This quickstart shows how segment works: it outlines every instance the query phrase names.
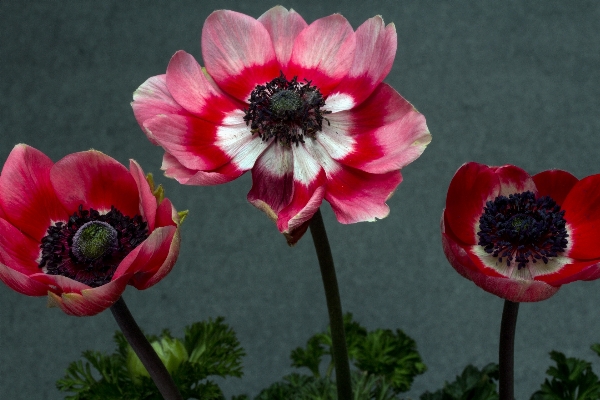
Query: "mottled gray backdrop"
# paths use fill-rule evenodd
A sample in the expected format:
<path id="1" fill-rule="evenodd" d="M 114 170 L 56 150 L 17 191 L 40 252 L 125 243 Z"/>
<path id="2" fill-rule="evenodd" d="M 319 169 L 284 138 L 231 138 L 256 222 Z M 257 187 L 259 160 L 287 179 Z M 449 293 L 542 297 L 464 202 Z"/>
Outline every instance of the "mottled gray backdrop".
<path id="1" fill-rule="evenodd" d="M 388 81 L 426 116 L 433 140 L 423 156 L 403 170 L 405 179 L 389 202 L 391 214 L 384 220 L 347 226 L 337 223 L 328 205 L 324 203 L 324 216 L 337 266 L 343 307 L 369 328 L 401 328 L 415 339 L 429 371 L 417 378 L 408 396 L 415 398 L 424 391 L 438 389 L 470 363 L 481 366 L 496 360 L 502 301 L 459 276 L 446 261 L 440 245 L 439 223 L 448 183 L 459 165 L 470 160 L 495 165 L 513 163 L 533 173 L 550 168 L 566 169 L 580 178 L 600 171 L 600 36 L 599 32 L 600 8 L 597 2 L 522 1 L 379 1 L 325 2 L 321 0 L 293 0 L 282 5 L 295 9 L 309 22 L 340 11 L 356 29 L 367 17 L 379 14 L 398 28 L 398 53 Z M 223 381 L 226 394 L 254 394 L 291 371 L 289 353 L 327 325 L 327 311 L 316 258 L 309 235 L 290 249 L 271 221 L 244 199 L 251 185 L 249 173 L 233 183 L 213 187 L 184 187 L 160 175 L 162 149 L 152 146 L 139 129 L 129 105 L 134 90 L 151 75 L 163 74 L 173 53 L 182 48 L 201 60 L 199 40 L 204 19 L 215 9 L 228 8 L 257 17 L 277 3 L 262 1 L 120 1 L 20 2 L 0 1 L 0 160 L 2 164 L 14 145 L 22 141 L 45 152 L 55 161 L 69 153 L 96 148 L 125 163 L 133 157 L 165 187 L 167 195 L 179 209 L 191 210 L 183 227 L 180 259 L 169 276 L 143 293 L 129 287 L 124 296 L 141 327 L 154 334 L 167 327 L 179 336 L 184 325 L 210 317 L 224 316 L 235 329 L 246 352 L 243 378 Z M 47 309 L 45 298 L 28 298 L 1 285 L 0 290 L 0 399 L 61 399 L 54 383 L 85 349 L 113 350 L 112 336 L 117 327 L 109 311 L 87 318 L 68 317 L 58 309 Z M 552 349 L 593 360 L 597 372 L 600 364 L 588 346 L 600 340 L 600 282 L 578 282 L 566 286 L 546 302 L 521 305 L 516 338 L 516 398 L 525 400 L 542 383 Z"/>

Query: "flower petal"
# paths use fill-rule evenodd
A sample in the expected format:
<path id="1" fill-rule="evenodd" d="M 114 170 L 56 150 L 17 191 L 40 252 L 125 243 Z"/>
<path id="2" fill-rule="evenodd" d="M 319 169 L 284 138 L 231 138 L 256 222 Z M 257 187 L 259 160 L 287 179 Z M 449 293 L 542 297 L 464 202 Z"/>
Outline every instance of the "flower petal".
<path id="1" fill-rule="evenodd" d="M 532 177 L 538 191 L 538 197 L 549 196 L 559 205 L 561 205 L 569 192 L 578 181 L 576 177 L 566 171 L 558 170 L 548 170 L 537 174 Z"/>
<path id="2" fill-rule="evenodd" d="M 247 101 L 251 92 L 257 85 L 266 83 L 279 75 L 280 69 L 269 33 L 261 23 L 249 16 L 229 10 L 219 10 L 212 13 L 207 19 L 203 27 L 201 41 L 203 58 L 208 72 L 222 90 L 240 100 Z"/>
<path id="3" fill-rule="evenodd" d="M 431 139 L 424 117 L 419 113 L 391 87 L 385 84 L 381 84 L 369 99 L 353 110 L 335 113 L 328 116 L 329 124 L 324 124 L 322 133 L 318 135 L 317 139 L 334 159 L 343 164 L 372 173 L 384 173 L 402 168 L 420 156 Z"/>
<path id="4" fill-rule="evenodd" d="M 542 275 L 536 276 L 536 280 L 542 281 L 554 286 L 558 286 L 580 280 L 594 280 L 600 278 L 600 260 L 595 260 L 580 262 L 575 262 L 569 259 L 570 263 L 565 263 L 562 269 L 552 274 Z"/>
<path id="5" fill-rule="evenodd" d="M 165 276 L 172 268 L 179 254 L 179 245 L 180 239 L 177 226 L 166 226 L 155 229 L 144 242 L 137 247 L 122 260 L 113 277 L 115 279 L 123 275 L 134 275 L 129 283 L 138 289 L 145 289 L 156 283 Z"/>
<path id="6" fill-rule="evenodd" d="M 297 76 L 299 82 L 308 80 L 318 87 L 323 96 L 329 95 L 334 87 L 347 75 L 353 63 L 356 45 L 356 39 L 354 31 L 346 19 L 338 13 L 315 21 L 297 35 L 288 68 L 288 78 Z"/>
<path id="7" fill-rule="evenodd" d="M 322 202 L 324 191 L 325 175 L 320 167 L 303 146 L 294 146 L 290 149 L 274 141 L 257 161 L 255 166 L 252 170 L 253 185 L 247 197 L 249 202 L 266 213 L 276 223 L 278 228 L 286 237 L 290 244 L 294 244 L 301 236 L 297 231 L 301 227 L 306 230 L 307 226 L 303 226 L 314 214 Z"/>
<path id="8" fill-rule="evenodd" d="M 145 122 L 144 127 L 150 132 L 161 147 L 176 158 L 183 165 L 187 168 L 197 170 L 211 170 L 219 167 L 230 161 L 230 157 L 221 150 L 216 144 L 218 126 L 206 121 L 192 116 L 174 115 L 159 115 Z"/>
<path id="9" fill-rule="evenodd" d="M 188 112 L 174 100 L 167 87 L 166 80 L 166 74 L 150 77 L 133 93 L 133 101 L 131 104 L 136 120 L 151 142 L 156 145 L 158 144 L 151 135 L 144 128 L 144 121 L 161 114 L 185 114 Z"/>
<path id="10" fill-rule="evenodd" d="M 270 35 L 274 48 L 278 62 L 281 67 L 283 72 L 286 73 L 286 68 L 291 56 L 294 40 L 302 30 L 308 26 L 302 17 L 292 9 L 288 10 L 284 7 L 278 5 L 270 9 L 257 19 L 264 25 Z"/>
<path id="11" fill-rule="evenodd" d="M 483 289 L 502 298 L 515 302 L 529 302 L 540 301 L 549 298 L 559 290 L 559 286 L 553 286 L 541 281 L 533 280 L 521 280 L 504 277 L 493 270 L 488 269 L 483 271 L 473 262 L 473 258 L 468 254 L 470 246 L 465 247 L 452 239 L 452 235 L 447 234 L 446 228 L 442 220 L 442 239 L 444 252 L 447 258 L 456 271 L 464 277 L 472 281 L 478 286 Z M 449 215 L 445 212 L 446 217 Z"/>
<path id="12" fill-rule="evenodd" d="M 53 163 L 48 157 L 38 150 L 24 144 L 20 144 L 15 146 L 9 155 L 5 163 L 0 176 L 0 201 L 6 220 L 32 238 L 37 241 L 44 237 L 49 226 L 55 221 L 67 221 L 69 214 L 60 203 L 50 182 L 50 173 Z"/>
<path id="13" fill-rule="evenodd" d="M 37 260 L 41 254 L 40 245 L 38 241 L 32 239 L 17 228 L 5 220 L 0 218 L 0 257 L 2 264 L 25 275 L 29 275 L 41 272 Z"/>
<path id="14" fill-rule="evenodd" d="M 139 197 L 136 182 L 128 170 L 116 160 L 96 150 L 91 150 L 68 155 L 56 163 L 52 169 L 50 175 L 51 180 L 58 197 L 64 206 L 72 213 L 76 211 L 81 204 L 84 209 L 93 208 L 101 212 L 108 212 L 112 205 L 125 215 L 132 216 L 139 214 Z"/>
<path id="15" fill-rule="evenodd" d="M 569 239 L 570 245 L 568 256 L 577 260 L 591 260 L 600 258 L 600 174 L 595 174 L 582 179 L 574 185 L 566 197 L 561 207 L 565 212 L 564 217 L 570 230 L 570 235 Z"/>
<path id="16" fill-rule="evenodd" d="M 449 227 L 460 241 L 466 244 L 471 245 L 478 243 L 477 232 L 479 228 L 479 219 L 483 212 L 484 207 L 487 201 L 492 200 L 497 197 L 500 191 L 501 187 L 498 176 L 495 174 L 493 169 L 481 164 L 470 162 L 460 167 L 453 177 L 448 189 L 445 214 L 447 219 L 447 223 Z"/>
<path id="17" fill-rule="evenodd" d="M 179 225 L 179 216 L 176 210 L 168 198 L 164 198 L 158 207 L 156 214 L 156 227 L 175 226 Z"/>
<path id="18" fill-rule="evenodd" d="M 31 278 L 27 275 L 8 267 L 0 262 L 0 279 L 10 288 L 22 294 L 30 296 L 42 296 L 48 294 L 48 287 L 45 285 Z"/>
<path id="19" fill-rule="evenodd" d="M 48 292 L 48 307 L 60 307 L 66 314 L 76 316 L 91 316 L 99 313 L 112 306 L 121 296 L 125 289 L 130 276 L 124 275 L 104 285 L 94 288 L 83 289 L 79 292 L 70 292 L 65 290 L 61 290 L 57 292 Z M 69 278 L 59 277 L 65 279 Z"/>
<path id="20" fill-rule="evenodd" d="M 145 175 L 140 165 L 134 160 L 130 158 L 130 170 L 131 174 L 135 180 L 138 189 L 139 197 L 139 213 L 147 223 L 149 232 L 154 230 L 157 207 L 157 201 L 151 190 Z"/>
<path id="21" fill-rule="evenodd" d="M 333 91 L 333 96 L 341 94 L 346 95 L 351 100 L 347 104 L 348 109 L 363 102 L 383 80 L 391 70 L 396 52 L 397 46 L 397 36 L 394 24 L 385 25 L 380 15 L 366 20 L 356 31 L 356 48 L 353 63 L 348 74 Z"/>
<path id="22" fill-rule="evenodd" d="M 191 113 L 207 121 L 217 124 L 227 123 L 226 118 L 231 111 L 244 108 L 244 103 L 239 102 L 223 93 L 212 81 L 208 79 L 202 69 L 193 56 L 183 51 L 178 51 L 171 59 L 167 69 L 166 80 L 169 92 L 178 103 Z"/>
<path id="23" fill-rule="evenodd" d="M 520 193 L 527 191 L 530 191 L 537 195 L 537 189 L 533 180 L 527 172 L 520 168 L 513 165 L 505 165 L 498 167 L 492 167 L 500 181 L 501 187 L 499 195 L 502 195 L 507 197 L 511 194 Z"/>
<path id="24" fill-rule="evenodd" d="M 170 153 L 166 152 L 163 157 L 161 169 L 165 171 L 165 176 L 175 179 L 181 184 L 194 185 L 215 185 L 229 182 L 239 177 L 245 172 L 236 168 L 230 163 L 211 171 L 198 171 L 186 168 Z"/>

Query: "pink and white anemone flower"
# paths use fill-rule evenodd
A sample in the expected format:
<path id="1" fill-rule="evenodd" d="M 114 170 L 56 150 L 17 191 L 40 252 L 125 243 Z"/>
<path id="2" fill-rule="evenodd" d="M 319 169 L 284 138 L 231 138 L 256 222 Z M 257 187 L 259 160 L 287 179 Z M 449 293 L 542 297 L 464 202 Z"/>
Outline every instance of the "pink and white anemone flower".
<path id="1" fill-rule="evenodd" d="M 370 18 L 355 31 L 344 17 L 338 14 L 319 19 L 309 25 L 294 11 L 277 5 L 257 19 L 229 10 L 214 11 L 205 21 L 201 41 L 205 69 L 188 53 L 180 50 L 172 57 L 165 74 L 151 77 L 135 91 L 132 106 L 136 119 L 151 142 L 165 149 L 162 168 L 167 176 L 187 185 L 211 185 L 229 182 L 251 169 L 253 185 L 246 198 L 273 219 L 290 244 L 295 243 L 307 229 L 308 223 L 324 199 L 330 203 L 339 222 L 346 224 L 387 217 L 389 210 L 386 201 L 402 180 L 400 169 L 420 156 L 431 139 L 424 117 L 389 85 L 382 82 L 391 69 L 397 48 L 396 30 L 393 24 L 385 25 L 380 16 Z"/>
<path id="2" fill-rule="evenodd" d="M 169 200 L 156 193 L 137 163 L 131 159 L 129 170 L 114 159 L 98 151 L 92 150 L 71 154 L 54 163 L 39 150 L 20 143 L 11 152 L 0 174 L 0 280 L 17 292 L 31 296 L 48 296 L 48 305 L 60 307 L 67 314 L 78 316 L 94 315 L 113 305 L 120 297 L 128 284 L 142 290 L 154 285 L 170 272 L 178 256 L 180 243 L 179 216 Z"/>

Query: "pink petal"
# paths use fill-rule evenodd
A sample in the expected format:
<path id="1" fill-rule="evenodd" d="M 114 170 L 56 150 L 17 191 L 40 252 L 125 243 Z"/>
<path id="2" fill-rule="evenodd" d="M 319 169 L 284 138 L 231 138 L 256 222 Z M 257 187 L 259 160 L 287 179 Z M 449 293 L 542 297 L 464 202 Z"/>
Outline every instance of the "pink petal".
<path id="1" fill-rule="evenodd" d="M 481 164 L 472 162 L 464 164 L 458 169 L 451 181 L 448 189 L 446 203 L 446 209 L 445 213 L 448 227 L 452 230 L 460 241 L 468 245 L 473 245 L 478 243 L 477 233 L 479 225 L 479 219 L 483 212 L 484 207 L 487 201 L 495 199 L 499 194 L 501 187 L 498 176 L 495 174 L 493 169 Z"/>
<path id="2" fill-rule="evenodd" d="M 502 195 L 507 197 L 511 194 L 520 193 L 527 191 L 530 191 L 537 195 L 537 189 L 533 180 L 527 172 L 520 168 L 513 165 L 505 165 L 500 167 L 492 167 L 500 181 L 501 187 L 499 195 Z"/>
<path id="3" fill-rule="evenodd" d="M 25 275 L 29 275 L 41 272 L 37 260 L 41 254 L 40 247 L 40 242 L 33 240 L 16 227 L 12 225 L 4 219 L 0 219 L 0 256 L 2 264 Z"/>
<path id="4" fill-rule="evenodd" d="M 565 211 L 564 217 L 567 222 L 570 231 L 568 256 L 576 260 L 591 260 L 600 258 L 600 174 L 596 174 L 582 179 L 574 185 L 564 201 L 561 208 Z"/>
<path id="5" fill-rule="evenodd" d="M 30 296 L 41 296 L 46 295 L 48 291 L 48 287 L 44 284 L 32 279 L 26 274 L 9 267 L 0 262 L 0 279 L 10 288 L 22 294 Z"/>
<path id="6" fill-rule="evenodd" d="M 166 152 L 163 157 L 163 161 L 161 169 L 165 171 L 165 176 L 175 179 L 181 184 L 192 185 L 215 185 L 229 182 L 241 176 L 245 171 L 240 170 L 230 163 L 223 166 L 212 171 L 200 171 L 189 169 L 184 166 L 170 153 Z"/>
<path id="7" fill-rule="evenodd" d="M 257 85 L 268 82 L 279 75 L 280 69 L 269 33 L 263 25 L 253 18 L 243 14 L 227 10 L 220 10 L 212 13 L 207 19 L 203 27 L 201 42 L 203 58 L 208 72 L 222 90 L 240 100 L 247 101 L 251 92 Z"/>
<path id="8" fill-rule="evenodd" d="M 206 75 L 193 56 L 183 51 L 178 51 L 171 59 L 167 69 L 166 79 L 169 92 L 178 103 L 191 113 L 204 120 L 217 124 L 228 123 L 225 120 L 231 111 L 244 108 L 244 103 L 239 102 L 223 93 Z"/>
<path id="9" fill-rule="evenodd" d="M 161 114 L 187 114 L 187 111 L 174 100 L 167 87 L 166 80 L 166 74 L 150 77 L 134 92 L 132 106 L 135 117 L 138 123 L 149 139 L 153 144 L 158 145 L 152 136 L 144 128 L 144 121 Z"/>
<path id="10" fill-rule="evenodd" d="M 215 169 L 229 162 L 231 157 L 224 153 L 216 144 L 218 126 L 206 121 L 192 116 L 170 115 L 159 115 L 145 122 L 144 126 L 161 146 L 187 168 L 197 170 L 210 170 Z"/>
<path id="11" fill-rule="evenodd" d="M 38 150 L 24 144 L 20 144 L 15 146 L 9 155 L 5 163 L 0 176 L 0 202 L 7 220 L 13 225 L 35 240 L 40 241 L 46 234 L 48 228 L 53 221 L 66 221 L 69 216 L 67 212 L 60 203 L 50 182 L 50 173 L 53 163 L 48 157 Z"/>
<path id="12" fill-rule="evenodd" d="M 179 252 L 179 235 L 177 226 L 158 227 L 153 231 L 147 239 L 124 258 L 115 272 L 113 280 L 123 275 L 134 275 L 129 283 L 139 289 L 144 289 L 154 284 L 164 277 L 170 271 L 176 260 Z M 152 278 L 159 272 L 161 273 L 157 279 Z"/>
<path id="13" fill-rule="evenodd" d="M 100 287 L 83 289 L 79 292 L 69 292 L 65 290 L 58 291 L 57 293 L 52 292 L 48 292 L 48 305 L 51 307 L 60 307 L 66 314 L 76 316 L 91 316 L 99 313 L 110 307 L 120 298 L 126 287 L 130 276 L 124 275 Z"/>
<path id="14" fill-rule="evenodd" d="M 545 196 L 549 196 L 559 205 L 561 205 L 569 192 L 578 181 L 576 177 L 566 171 L 558 170 L 547 170 L 533 176 L 532 178 L 537 188 L 539 197 Z"/>
<path id="15" fill-rule="evenodd" d="M 324 191 L 325 175 L 316 161 L 308 154 L 303 146 L 294 146 L 290 149 L 274 141 L 257 161 L 255 166 L 252 170 L 253 185 L 248 195 L 248 201 L 266 213 L 277 224 L 278 228 L 293 245 L 299 238 L 297 230 L 312 217 L 322 202 Z"/>
<path id="16" fill-rule="evenodd" d="M 376 16 L 365 21 L 356 31 L 356 48 L 352 66 L 347 76 L 333 91 L 334 95 L 338 93 L 346 95 L 352 100 L 348 104 L 348 109 L 363 102 L 383 80 L 391 70 L 396 52 L 397 46 L 397 36 L 394 24 L 385 25 L 381 16 Z"/>
<path id="17" fill-rule="evenodd" d="M 139 214 L 139 196 L 136 181 L 125 167 L 114 159 L 96 150 L 92 150 L 68 155 L 56 163 L 50 173 L 51 180 L 58 197 L 65 207 L 72 213 L 76 211 L 81 204 L 84 209 L 93 208 L 101 212 L 108 212 L 112 205 L 125 215 L 132 216 Z"/>
<path id="18" fill-rule="evenodd" d="M 329 95 L 334 87 L 347 75 L 353 63 L 356 45 L 356 38 L 351 26 L 345 18 L 338 13 L 315 21 L 297 35 L 288 68 L 288 78 L 296 76 L 301 83 L 305 78 L 315 84 L 324 96 Z"/>
<path id="19" fill-rule="evenodd" d="M 333 173 L 328 173 L 328 179 L 325 198 L 331 205 L 338 221 L 344 224 L 366 221 L 373 221 L 384 218 L 389 214 L 389 208 L 385 202 L 390 198 L 396 188 L 402 182 L 402 177 L 399 171 L 393 171 L 383 174 L 372 174 L 346 166 L 340 166 L 339 170 Z"/>
<path id="20" fill-rule="evenodd" d="M 381 84 L 369 99 L 355 109 L 329 115 L 328 119 L 331 125 L 324 124 L 322 133 L 318 135 L 317 139 L 334 159 L 343 164 L 372 173 L 384 173 L 394 170 L 398 170 L 418 158 L 431 140 L 423 115 L 419 113 L 391 87 L 385 84 Z"/>
<path id="21" fill-rule="evenodd" d="M 157 201 L 151 190 L 145 175 L 140 165 L 136 161 L 131 159 L 130 162 L 130 172 L 136 183 L 139 195 L 139 213 L 147 223 L 149 232 L 154 230 L 157 207 Z"/>
<path id="22" fill-rule="evenodd" d="M 278 62 L 285 74 L 286 68 L 291 56 L 294 41 L 301 31 L 308 26 L 302 17 L 292 9 L 289 10 L 279 5 L 272 8 L 259 17 L 258 21 L 264 25 L 270 36 L 272 41 Z"/>

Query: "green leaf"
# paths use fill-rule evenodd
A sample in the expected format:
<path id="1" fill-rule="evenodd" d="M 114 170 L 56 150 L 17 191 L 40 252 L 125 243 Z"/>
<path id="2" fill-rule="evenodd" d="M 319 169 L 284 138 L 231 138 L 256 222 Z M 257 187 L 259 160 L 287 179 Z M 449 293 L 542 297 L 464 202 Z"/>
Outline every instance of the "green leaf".
<path id="1" fill-rule="evenodd" d="M 487 365 L 480 370 L 470 364 L 465 368 L 460 376 L 457 376 L 455 381 L 451 383 L 446 382 L 444 388 L 440 389 L 433 393 L 426 392 L 420 396 L 420 400 L 497 400 L 499 397 L 497 391 L 497 385 L 495 381 L 499 379 L 498 365 L 492 363 Z"/>
<path id="2" fill-rule="evenodd" d="M 567 358 L 563 353 L 552 351 L 550 354 L 552 360 L 556 361 L 556 366 L 550 366 L 546 372 L 552 378 L 551 380 L 545 379 L 545 382 L 541 385 L 541 389 L 532 395 L 531 400 L 596 400 L 600 398 L 600 383 L 597 377 L 592 370 L 591 363 L 586 361 L 574 358 Z M 591 347 L 596 352 L 595 345 Z"/>

